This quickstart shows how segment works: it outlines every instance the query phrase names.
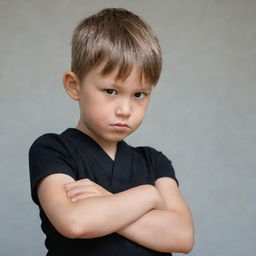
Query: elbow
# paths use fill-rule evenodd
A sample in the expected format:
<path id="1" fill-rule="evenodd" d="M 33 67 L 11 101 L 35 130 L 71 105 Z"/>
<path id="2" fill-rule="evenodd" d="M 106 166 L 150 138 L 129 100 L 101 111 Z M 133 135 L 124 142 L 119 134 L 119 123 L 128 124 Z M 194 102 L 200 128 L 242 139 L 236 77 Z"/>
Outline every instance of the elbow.
<path id="1" fill-rule="evenodd" d="M 58 230 L 61 235 L 67 238 L 74 239 L 78 238 L 79 237 L 79 233 L 75 230 L 70 228 L 65 228 L 61 230 Z"/>
<path id="2" fill-rule="evenodd" d="M 85 238 L 83 239 L 91 238 L 90 233 L 88 227 L 89 226 L 84 223 L 81 223 L 80 218 L 74 218 L 70 220 L 69 227 L 67 228 L 67 232 L 66 237 L 73 239 L 80 238 Z"/>
<path id="3" fill-rule="evenodd" d="M 78 218 L 73 214 L 69 214 L 71 215 L 67 216 L 58 223 L 58 225 L 55 225 L 57 231 L 63 236 L 67 238 L 74 239 L 79 238 L 83 233 L 83 237 L 86 237 L 85 231 L 83 230 L 82 229 L 83 226 L 81 222 L 79 222 L 79 218 Z"/>
<path id="4" fill-rule="evenodd" d="M 180 235 L 180 240 L 182 245 L 181 248 L 181 253 L 187 254 L 191 252 L 194 246 L 195 242 L 195 235 L 194 224 L 192 219 L 191 217 L 191 221 L 185 225 L 183 230 Z"/>
<path id="5" fill-rule="evenodd" d="M 168 252 L 176 253 L 180 253 L 187 254 L 191 252 L 194 246 L 195 241 L 194 238 L 194 232 L 193 230 L 189 230 L 186 232 L 181 232 L 179 236 L 178 236 L 175 244 L 176 245 L 172 244 L 171 248 Z"/>
<path id="6" fill-rule="evenodd" d="M 184 235 L 182 246 L 182 251 L 179 252 L 186 254 L 187 254 L 191 252 L 194 246 L 195 240 L 194 236 L 194 232 L 193 230 L 188 232 L 186 233 L 188 234 Z"/>
<path id="7" fill-rule="evenodd" d="M 59 225 L 59 227 L 56 227 L 57 231 L 63 236 L 67 238 L 74 239 L 78 238 L 80 235 L 80 231 L 77 225 L 74 224 L 76 223 L 69 222 L 67 219 L 66 223 L 63 223 L 63 225 Z"/>
<path id="8" fill-rule="evenodd" d="M 193 248 L 194 247 L 190 245 L 186 245 L 182 250 L 181 252 L 180 250 L 181 253 L 186 254 L 190 253 Z"/>
<path id="9" fill-rule="evenodd" d="M 193 241 L 189 240 L 187 240 L 183 239 L 178 246 L 176 244 L 175 249 L 169 250 L 168 252 L 176 253 L 180 253 L 187 254 L 191 252 L 194 246 L 194 245 Z"/>

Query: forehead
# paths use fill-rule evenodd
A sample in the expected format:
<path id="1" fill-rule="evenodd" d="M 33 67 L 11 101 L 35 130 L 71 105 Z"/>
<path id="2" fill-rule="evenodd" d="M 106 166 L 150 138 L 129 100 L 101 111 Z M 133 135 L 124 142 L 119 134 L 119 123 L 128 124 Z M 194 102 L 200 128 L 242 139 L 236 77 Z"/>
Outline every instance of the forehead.
<path id="1" fill-rule="evenodd" d="M 104 72 L 102 72 L 106 64 L 106 62 L 101 62 L 101 63 L 90 71 L 90 72 L 94 79 L 99 80 L 103 83 L 115 85 L 115 86 L 120 87 L 117 85 L 120 85 L 124 83 L 131 83 L 142 89 L 151 89 L 152 85 L 146 81 L 144 74 L 140 72 L 142 71 L 138 65 L 133 65 L 131 69 L 131 71 L 127 78 L 123 79 L 125 80 L 117 79 L 117 76 L 119 71 L 119 67 L 114 68 L 112 71 L 104 75 L 102 73 Z"/>

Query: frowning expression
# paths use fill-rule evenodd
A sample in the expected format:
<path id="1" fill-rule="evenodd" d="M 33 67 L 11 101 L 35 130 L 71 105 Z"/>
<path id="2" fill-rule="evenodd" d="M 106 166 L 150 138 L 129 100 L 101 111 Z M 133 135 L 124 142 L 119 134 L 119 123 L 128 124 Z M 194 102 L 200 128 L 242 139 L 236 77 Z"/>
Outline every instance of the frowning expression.
<path id="1" fill-rule="evenodd" d="M 80 98 L 79 102 L 80 106 L 80 119 L 79 124 L 86 133 L 98 142 L 104 143 L 120 141 L 136 130 L 142 122 L 148 106 L 152 89 L 152 86 L 146 83 L 144 79 L 141 82 L 139 70 L 136 66 L 134 66 L 129 76 L 124 80 L 115 80 L 118 70 L 117 68 L 111 73 L 103 77 L 100 73 L 103 67 L 102 64 L 88 72 L 82 81 L 80 87 Z"/>

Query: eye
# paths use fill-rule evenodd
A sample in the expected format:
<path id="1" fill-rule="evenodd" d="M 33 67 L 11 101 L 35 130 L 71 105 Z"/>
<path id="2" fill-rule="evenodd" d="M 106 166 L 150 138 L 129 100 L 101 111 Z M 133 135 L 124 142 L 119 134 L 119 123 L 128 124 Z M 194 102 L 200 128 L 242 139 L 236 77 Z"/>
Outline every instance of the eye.
<path id="1" fill-rule="evenodd" d="M 141 99 L 147 96 L 147 94 L 145 93 L 139 92 L 134 94 L 135 98 Z"/>
<path id="2" fill-rule="evenodd" d="M 117 91 L 113 89 L 104 89 L 105 92 L 110 95 L 114 95 L 117 94 Z"/>

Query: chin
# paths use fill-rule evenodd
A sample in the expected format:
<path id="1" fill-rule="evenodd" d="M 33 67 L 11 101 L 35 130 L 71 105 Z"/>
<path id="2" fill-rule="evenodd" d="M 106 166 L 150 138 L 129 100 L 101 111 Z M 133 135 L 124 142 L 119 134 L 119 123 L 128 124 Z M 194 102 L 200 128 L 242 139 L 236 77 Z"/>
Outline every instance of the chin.
<path id="1" fill-rule="evenodd" d="M 109 136 L 111 137 L 107 138 L 109 141 L 116 142 L 120 141 L 126 138 L 129 134 L 116 134 L 118 135 Z"/>

